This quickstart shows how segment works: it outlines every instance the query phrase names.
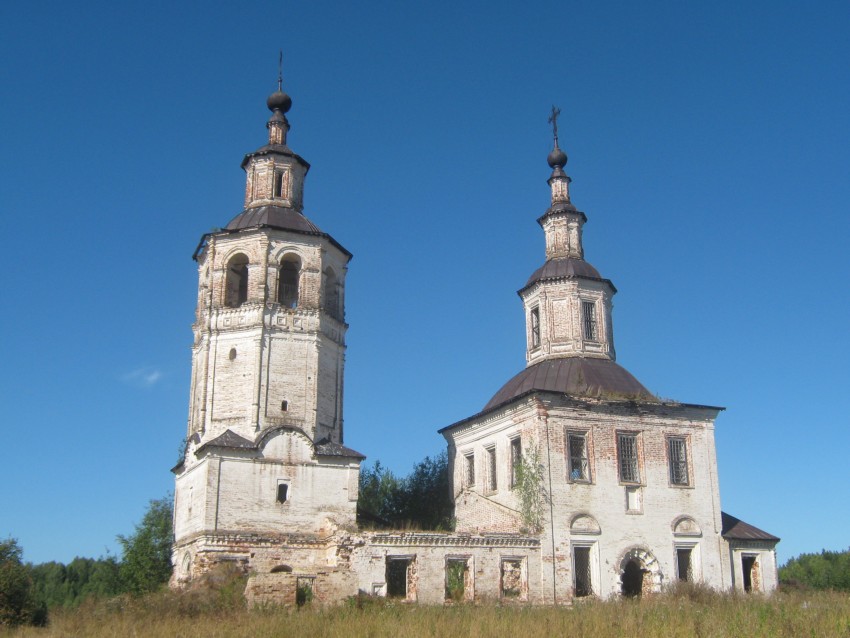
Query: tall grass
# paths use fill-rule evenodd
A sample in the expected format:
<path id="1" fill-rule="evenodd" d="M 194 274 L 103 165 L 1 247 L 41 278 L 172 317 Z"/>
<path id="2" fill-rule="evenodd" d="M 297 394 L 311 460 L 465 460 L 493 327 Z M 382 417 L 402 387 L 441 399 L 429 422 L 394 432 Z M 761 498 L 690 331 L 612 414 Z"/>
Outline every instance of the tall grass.
<path id="1" fill-rule="evenodd" d="M 246 610 L 236 589 L 208 592 L 160 593 L 140 598 L 122 598 L 84 604 L 78 610 L 56 611 L 47 628 L 20 628 L 14 631 L 0 631 L 0 636 L 27 638 L 114 637 L 118 636 L 195 638 L 316 636 L 332 638 L 444 636 L 478 638 L 497 636 L 573 636 L 590 637 L 627 636 L 677 638 L 752 637 L 789 638 L 814 637 L 850 638 L 850 596 L 844 592 L 778 593 L 771 597 L 722 595 L 702 590 L 683 591 L 636 600 L 597 601 L 589 600 L 564 608 L 536 608 L 493 604 L 432 607 L 374 601 L 358 604 L 351 602 L 334 608 L 268 609 Z"/>

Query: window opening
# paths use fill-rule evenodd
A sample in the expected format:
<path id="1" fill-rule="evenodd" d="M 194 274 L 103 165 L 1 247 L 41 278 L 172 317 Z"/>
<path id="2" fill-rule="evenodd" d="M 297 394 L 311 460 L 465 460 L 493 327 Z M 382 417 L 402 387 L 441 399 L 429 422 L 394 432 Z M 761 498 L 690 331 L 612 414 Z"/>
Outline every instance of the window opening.
<path id="1" fill-rule="evenodd" d="M 522 596 L 524 585 L 522 571 L 522 559 L 503 559 L 501 563 L 501 593 L 504 598 L 518 598 Z"/>
<path id="2" fill-rule="evenodd" d="M 591 578 L 591 574 L 590 547 L 573 547 L 574 576 L 574 597 L 585 597 L 593 594 Z"/>
<path id="3" fill-rule="evenodd" d="M 679 581 L 688 582 L 693 580 L 691 560 L 692 558 L 692 548 L 677 548 L 676 552 L 677 558 L 677 576 Z"/>
<path id="4" fill-rule="evenodd" d="M 589 480 L 589 468 L 587 455 L 586 438 L 585 434 L 575 433 L 570 433 L 568 438 L 569 440 L 569 447 L 570 479 L 574 481 L 585 481 Z"/>
<path id="5" fill-rule="evenodd" d="M 324 270 L 324 282 L 323 303 L 326 313 L 335 318 L 340 318 L 340 299 L 338 282 L 334 271 L 329 267 Z"/>
<path id="6" fill-rule="evenodd" d="M 278 198 L 283 197 L 283 183 L 284 183 L 282 171 L 275 171 L 273 179 L 273 197 Z"/>
<path id="7" fill-rule="evenodd" d="M 464 456 L 465 474 L 465 481 L 466 487 L 474 487 L 475 483 L 475 476 L 474 453 L 469 453 Z"/>
<path id="8" fill-rule="evenodd" d="M 240 306 L 247 301 L 248 293 L 248 258 L 244 255 L 236 255 L 230 261 L 227 267 L 225 287 L 225 306 L 234 308 Z"/>
<path id="9" fill-rule="evenodd" d="M 281 411 L 288 411 L 288 402 L 287 400 L 283 400 L 281 403 Z"/>
<path id="10" fill-rule="evenodd" d="M 518 437 L 511 440 L 510 446 L 511 458 L 511 488 L 517 487 L 519 476 L 519 469 L 522 462 L 522 453 L 521 438 Z"/>
<path id="11" fill-rule="evenodd" d="M 307 605 L 312 602 L 314 595 L 314 577 L 296 577 L 296 606 L 301 607 Z"/>
<path id="12" fill-rule="evenodd" d="M 597 326 L 595 308 L 595 304 L 592 302 L 582 302 L 584 331 L 584 338 L 587 340 L 597 340 Z"/>
<path id="13" fill-rule="evenodd" d="M 300 263 L 297 258 L 286 258 L 280 263 L 279 274 L 278 302 L 286 308 L 296 308 L 299 300 L 299 279 Z"/>
<path id="14" fill-rule="evenodd" d="M 411 568 L 412 564 L 412 559 L 406 558 L 397 558 L 387 557 L 386 570 L 387 596 L 391 598 L 407 598 L 410 590 L 412 572 Z"/>
<path id="15" fill-rule="evenodd" d="M 288 491 L 288 485 L 285 483 L 279 483 L 277 487 L 277 501 L 280 503 L 284 503 L 287 501 Z"/>
<path id="16" fill-rule="evenodd" d="M 489 491 L 497 491 L 497 476 L 496 453 L 495 447 L 487 448 L 488 472 L 487 479 Z"/>
<path id="17" fill-rule="evenodd" d="M 618 434 L 618 447 L 620 480 L 623 482 L 640 482 L 640 477 L 638 463 L 637 434 Z"/>
<path id="18" fill-rule="evenodd" d="M 540 346 L 540 324 L 539 307 L 534 307 L 531 311 L 531 334 L 532 348 L 536 348 Z"/>
<path id="19" fill-rule="evenodd" d="M 676 485 L 689 485 L 686 440 L 683 438 L 668 438 L 668 448 L 670 479 L 671 484 Z"/>
<path id="20" fill-rule="evenodd" d="M 468 586 L 467 581 L 469 574 L 469 567 L 467 559 L 447 559 L 446 564 L 445 599 L 456 602 L 460 602 L 466 599 Z"/>

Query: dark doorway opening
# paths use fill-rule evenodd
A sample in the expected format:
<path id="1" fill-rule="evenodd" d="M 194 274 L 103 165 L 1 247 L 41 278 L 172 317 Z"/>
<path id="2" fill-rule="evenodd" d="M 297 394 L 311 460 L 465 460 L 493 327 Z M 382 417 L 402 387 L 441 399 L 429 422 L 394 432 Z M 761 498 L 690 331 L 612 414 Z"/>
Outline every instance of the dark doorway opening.
<path id="1" fill-rule="evenodd" d="M 622 594 L 627 597 L 639 597 L 642 593 L 644 573 L 645 573 L 640 564 L 636 559 L 632 559 L 626 565 L 622 575 Z"/>
<path id="2" fill-rule="evenodd" d="M 691 560 L 692 550 L 689 548 L 679 548 L 677 551 L 677 572 L 678 580 L 688 582 L 692 580 L 692 575 Z"/>
<path id="3" fill-rule="evenodd" d="M 386 565 L 387 596 L 391 598 L 407 598 L 408 572 L 410 561 L 409 559 L 388 559 Z"/>
<path id="4" fill-rule="evenodd" d="M 753 579 L 752 577 L 756 559 L 754 556 L 744 556 L 742 559 L 743 583 L 745 592 L 751 592 L 753 589 Z"/>
<path id="5" fill-rule="evenodd" d="M 593 591 L 592 592 L 590 565 L 590 547 L 574 547 L 574 570 L 575 586 L 574 593 L 575 597 L 584 597 L 592 595 Z"/>

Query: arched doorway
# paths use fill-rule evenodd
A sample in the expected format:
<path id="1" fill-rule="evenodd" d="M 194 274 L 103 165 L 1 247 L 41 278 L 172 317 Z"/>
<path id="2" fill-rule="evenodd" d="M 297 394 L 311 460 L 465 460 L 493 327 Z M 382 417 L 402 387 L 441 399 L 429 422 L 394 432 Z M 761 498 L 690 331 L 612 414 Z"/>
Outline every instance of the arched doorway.
<path id="1" fill-rule="evenodd" d="M 621 592 L 624 596 L 632 598 L 640 596 L 643 590 L 643 582 L 646 571 L 641 566 L 637 559 L 630 559 L 623 570 L 621 581 Z"/>
<path id="2" fill-rule="evenodd" d="M 624 554 L 619 563 L 620 567 L 620 591 L 623 596 L 633 598 L 661 591 L 662 576 L 657 559 L 647 550 L 637 547 L 629 550 Z"/>

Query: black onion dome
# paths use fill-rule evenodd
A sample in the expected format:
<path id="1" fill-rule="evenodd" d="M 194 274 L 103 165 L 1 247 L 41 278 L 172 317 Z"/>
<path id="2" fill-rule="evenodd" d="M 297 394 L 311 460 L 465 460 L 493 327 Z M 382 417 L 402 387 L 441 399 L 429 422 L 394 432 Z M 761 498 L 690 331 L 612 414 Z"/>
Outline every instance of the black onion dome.
<path id="1" fill-rule="evenodd" d="M 490 400 L 485 406 L 483 412 L 502 405 L 530 392 L 537 391 L 556 392 L 578 397 L 591 397 L 616 400 L 656 400 L 650 392 L 627 370 L 609 359 L 576 357 L 567 357 L 545 360 L 528 367 L 508 381 Z"/>
<path id="2" fill-rule="evenodd" d="M 321 230 L 311 221 L 302 214 L 290 208 L 275 206 L 261 206 L 263 207 L 247 208 L 228 223 L 225 230 L 238 230 L 262 226 L 311 234 L 323 234 Z"/>
<path id="3" fill-rule="evenodd" d="M 554 258 L 548 260 L 530 276 L 525 285 L 527 287 L 539 281 L 553 279 L 578 278 L 586 278 L 605 281 L 595 267 L 581 259 L 566 257 L 561 258 Z"/>
<path id="4" fill-rule="evenodd" d="M 267 106 L 271 112 L 278 110 L 284 113 L 288 112 L 290 110 L 292 103 L 290 96 L 279 89 L 270 95 L 267 100 Z"/>
<path id="5" fill-rule="evenodd" d="M 567 164 L 568 159 L 566 153 L 556 145 L 547 158 L 548 163 L 553 169 L 557 167 L 562 168 Z"/>

